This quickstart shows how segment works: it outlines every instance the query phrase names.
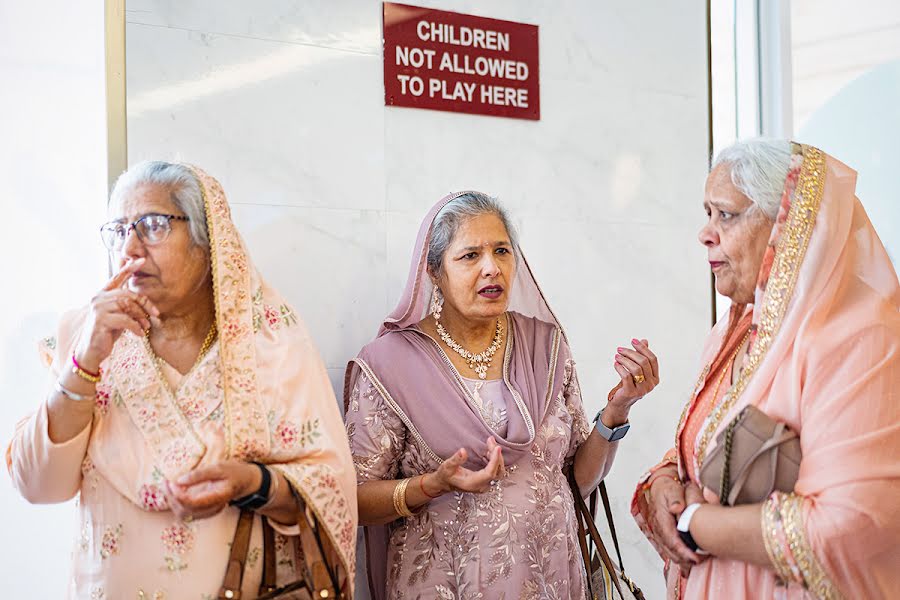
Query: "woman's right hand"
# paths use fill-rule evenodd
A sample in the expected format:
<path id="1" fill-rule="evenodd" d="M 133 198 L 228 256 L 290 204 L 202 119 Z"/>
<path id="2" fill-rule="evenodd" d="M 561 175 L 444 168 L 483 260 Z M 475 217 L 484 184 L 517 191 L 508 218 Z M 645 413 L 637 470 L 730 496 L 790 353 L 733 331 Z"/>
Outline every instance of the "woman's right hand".
<path id="1" fill-rule="evenodd" d="M 443 462 L 437 470 L 430 474 L 434 483 L 442 493 L 454 491 L 481 493 L 489 489 L 492 481 L 497 479 L 503 475 L 505 471 L 501 448 L 491 436 L 487 441 L 489 458 L 488 464 L 481 470 L 473 471 L 462 466 L 467 459 L 467 452 L 463 447 L 451 457 Z"/>
<path id="2" fill-rule="evenodd" d="M 113 346 L 123 332 L 128 330 L 140 337 L 150 326 L 149 316 L 158 317 L 160 312 L 146 296 L 125 289 L 124 285 L 132 274 L 144 264 L 145 259 L 141 258 L 125 264 L 107 283 L 91 301 L 90 308 L 75 354 L 80 366 L 86 370 L 96 372 L 104 359 L 111 353 Z"/>
<path id="3" fill-rule="evenodd" d="M 691 551 L 681 539 L 676 529 L 677 519 L 686 506 L 684 485 L 669 476 L 659 476 L 653 481 L 649 490 L 648 507 L 648 522 L 658 545 L 672 562 L 677 563 L 683 574 L 687 575 L 693 565 L 698 564 L 706 558 Z"/>

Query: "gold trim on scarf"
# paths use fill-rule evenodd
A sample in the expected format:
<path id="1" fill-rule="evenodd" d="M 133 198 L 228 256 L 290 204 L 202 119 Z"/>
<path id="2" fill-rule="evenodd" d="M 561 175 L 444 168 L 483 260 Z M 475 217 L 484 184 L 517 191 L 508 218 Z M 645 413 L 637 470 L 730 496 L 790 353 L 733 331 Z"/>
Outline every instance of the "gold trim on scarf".
<path id="1" fill-rule="evenodd" d="M 429 456 L 439 464 L 443 463 L 445 459 L 441 458 L 431 449 L 410 419 L 392 397 L 384 385 L 377 377 L 369 365 L 363 359 L 356 357 L 349 362 L 357 364 L 387 404 L 397 415 Z"/>
<path id="2" fill-rule="evenodd" d="M 352 527 L 350 532 L 342 532 L 350 539 L 340 540 L 335 538 L 335 532 L 341 531 L 345 524 L 353 520 L 343 495 L 335 485 L 333 489 L 327 489 L 329 484 L 336 481 L 336 477 L 326 465 L 314 465 L 291 463 L 268 464 L 268 466 L 282 474 L 294 490 L 303 500 L 305 509 L 310 510 L 315 516 L 335 552 L 340 560 L 346 587 L 352 590 L 354 585 L 353 576 L 355 572 L 355 564 L 351 566 L 348 561 L 355 554 L 356 528 Z M 302 517 L 298 517 L 298 524 L 303 522 Z M 327 512 L 321 511 L 322 507 L 327 508 Z M 301 523 L 301 537 L 304 526 Z M 337 579 L 340 585 L 340 573 Z M 327 561 L 329 557 L 321 557 Z M 323 505 L 321 508 L 317 502 Z"/>
<path id="3" fill-rule="evenodd" d="M 206 448 L 181 410 L 156 368 L 152 358 L 147 352 L 143 339 L 125 331 L 117 342 L 118 348 L 111 354 L 110 375 L 111 384 L 119 393 L 133 423 L 141 433 L 147 445 L 153 452 L 160 468 L 167 479 L 174 480 L 196 466 L 205 454 Z"/>
<path id="4" fill-rule="evenodd" d="M 805 586 L 820 600 L 840 600 L 842 596 L 832 582 L 819 562 L 806 537 L 803 515 L 804 497 L 796 494 L 789 494 L 783 499 L 781 511 L 786 537 L 792 554 L 802 574 Z"/>
<path id="5" fill-rule="evenodd" d="M 783 526 L 778 497 L 771 497 L 763 503 L 761 522 L 764 543 L 768 557 L 779 579 L 786 583 L 794 580 L 789 563 L 783 549 L 779 534 Z"/>
<path id="6" fill-rule="evenodd" d="M 746 365 L 740 373 L 738 380 L 708 417 L 697 447 L 696 458 L 698 467 L 702 467 L 709 441 L 724 419 L 743 393 L 765 357 L 779 329 L 788 306 L 792 298 L 794 289 L 813 230 L 824 191 L 825 173 L 825 154 L 816 148 L 802 145 L 803 163 L 788 215 L 776 247 L 774 260 L 760 309 L 756 335 L 748 355 Z"/>
<path id="7" fill-rule="evenodd" d="M 246 250 L 228 218 L 230 211 L 221 187 L 215 179 L 195 167 L 186 165 L 198 180 L 206 212 L 216 320 L 219 336 L 226 438 L 226 456 L 246 460 L 261 459 L 269 453 L 271 442 L 268 425 L 257 382 L 254 318 L 252 291 L 255 287 L 251 275 L 252 270 Z"/>
<path id="8" fill-rule="evenodd" d="M 417 327 L 411 330 L 424 336 L 432 343 L 449 370 L 464 398 L 475 413 L 479 415 L 484 425 L 498 438 L 503 438 L 507 445 L 516 448 L 529 449 L 534 442 L 536 435 L 534 421 L 527 408 L 520 394 L 514 387 L 509 379 L 509 366 L 515 340 L 514 327 L 509 313 L 506 312 L 507 337 L 502 368 L 502 379 L 508 390 L 512 396 L 518 410 L 525 423 L 529 438 L 524 442 L 514 442 L 507 440 L 485 419 L 472 394 L 458 370 L 453 364 L 443 347 L 430 335 Z M 547 397 L 549 398 L 552 393 L 552 388 L 548 388 Z M 552 384 L 552 374 L 550 380 Z"/>
<path id="9" fill-rule="evenodd" d="M 775 495 L 764 504 L 763 517 L 763 533 L 766 547 L 777 573 L 785 581 L 795 581 L 811 592 L 819 600 L 842 600 L 843 596 L 827 575 L 825 570 L 817 558 L 807 539 L 803 520 L 804 516 L 805 497 L 796 493 Z M 791 556 L 790 560 L 782 548 L 785 542 Z M 784 541 L 779 539 L 779 527 L 783 529 Z"/>

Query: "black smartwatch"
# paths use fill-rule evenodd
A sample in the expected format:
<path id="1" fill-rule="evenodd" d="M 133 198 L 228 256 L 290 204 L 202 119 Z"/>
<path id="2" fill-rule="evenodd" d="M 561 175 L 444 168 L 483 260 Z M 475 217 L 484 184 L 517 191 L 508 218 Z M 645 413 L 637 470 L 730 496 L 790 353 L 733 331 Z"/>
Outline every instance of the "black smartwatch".
<path id="1" fill-rule="evenodd" d="M 256 510 L 268 503 L 271 484 L 271 475 L 267 467 L 260 463 L 253 461 L 252 464 L 254 464 L 260 469 L 262 476 L 262 480 L 258 490 L 248 495 L 230 501 L 229 504 L 243 510 Z"/>

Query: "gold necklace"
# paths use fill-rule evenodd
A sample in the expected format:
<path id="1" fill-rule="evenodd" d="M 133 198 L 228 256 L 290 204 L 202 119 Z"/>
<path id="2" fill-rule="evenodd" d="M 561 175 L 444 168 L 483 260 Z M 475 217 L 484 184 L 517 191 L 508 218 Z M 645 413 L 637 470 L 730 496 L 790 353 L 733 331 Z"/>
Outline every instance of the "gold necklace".
<path id="1" fill-rule="evenodd" d="M 202 344 L 197 358 L 194 364 L 188 372 L 192 371 L 197 367 L 209 350 L 217 337 L 217 327 L 214 320 Z M 162 360 L 153 349 L 149 339 L 150 330 L 147 330 L 144 337 L 146 345 L 155 362 L 159 364 Z"/>
<path id="2" fill-rule="evenodd" d="M 446 345 L 466 360 L 467 364 L 478 376 L 482 380 L 486 379 L 487 372 L 492 362 L 492 358 L 499 348 L 502 341 L 502 328 L 501 321 L 498 317 L 494 338 L 487 349 L 480 353 L 474 353 L 462 347 L 459 343 L 454 340 L 442 325 L 437 317 L 435 319 L 437 332 Z"/>
<path id="3" fill-rule="evenodd" d="M 728 361 L 724 365 L 722 373 L 718 379 L 712 395 L 712 403 L 713 409 L 710 414 L 714 417 L 712 421 L 705 429 L 698 444 L 696 453 L 698 465 L 702 465 L 705 456 L 705 452 L 711 437 L 715 430 L 725 411 L 720 411 L 721 407 L 717 405 L 717 398 L 720 387 L 728 371 L 728 364 L 732 364 L 732 369 L 737 356 L 749 338 L 752 329 L 745 334 L 745 335 Z"/>

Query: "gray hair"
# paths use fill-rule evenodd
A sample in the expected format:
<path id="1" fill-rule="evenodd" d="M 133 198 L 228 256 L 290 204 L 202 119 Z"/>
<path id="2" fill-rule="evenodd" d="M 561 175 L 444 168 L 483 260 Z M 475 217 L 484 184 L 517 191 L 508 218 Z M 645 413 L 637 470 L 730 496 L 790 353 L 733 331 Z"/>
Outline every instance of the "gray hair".
<path id="1" fill-rule="evenodd" d="M 745 195 L 771 220 L 775 220 L 779 209 L 785 181 L 790 167 L 791 153 L 791 143 L 786 140 L 761 138 L 755 138 L 737 142 L 720 152 L 712 165 L 713 169 L 720 165 L 729 165 L 732 184 Z"/>
<path id="2" fill-rule="evenodd" d="M 163 161 L 143 161 L 134 165 L 120 175 L 115 184 L 110 196 L 110 205 L 117 204 L 123 200 L 126 195 L 141 185 L 156 185 L 168 190 L 172 201 L 180 212 L 187 216 L 191 239 L 196 246 L 209 247 L 206 214 L 201 185 L 189 167 L 180 164 Z"/>
<path id="3" fill-rule="evenodd" d="M 490 214 L 496 215 L 502 222 L 510 238 L 513 253 L 518 257 L 518 237 L 508 215 L 497 199 L 486 194 L 472 191 L 463 193 L 445 205 L 437 214 L 434 219 L 430 236 L 427 257 L 427 264 L 429 271 L 436 276 L 441 273 L 444 256 L 459 228 L 464 222 L 479 215 Z"/>

